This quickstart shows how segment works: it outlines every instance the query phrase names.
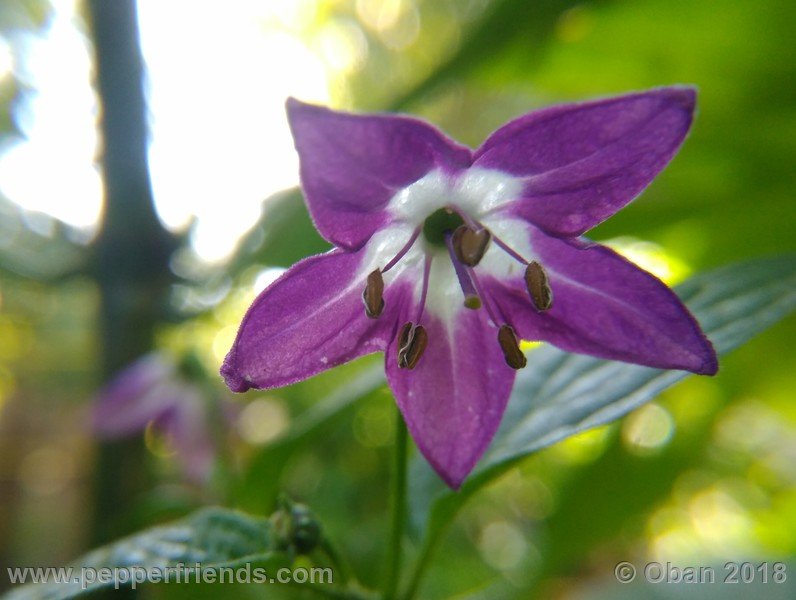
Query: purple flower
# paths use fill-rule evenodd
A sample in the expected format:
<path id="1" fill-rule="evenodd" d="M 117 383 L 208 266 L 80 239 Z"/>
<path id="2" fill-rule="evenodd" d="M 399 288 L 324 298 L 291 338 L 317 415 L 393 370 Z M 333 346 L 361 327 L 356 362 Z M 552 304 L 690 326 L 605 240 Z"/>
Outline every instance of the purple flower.
<path id="1" fill-rule="evenodd" d="M 106 439 L 120 439 L 139 434 L 150 424 L 164 437 L 173 450 L 184 474 L 195 483 L 205 483 L 211 475 L 215 455 L 215 451 L 211 429 L 208 403 L 200 386 L 180 373 L 179 365 L 169 356 L 161 353 L 151 353 L 137 360 L 124 369 L 99 392 L 92 414 L 92 428 L 99 437 Z"/>
<path id="2" fill-rule="evenodd" d="M 283 386 L 368 353 L 385 350 L 387 379 L 418 448 L 448 484 L 456 489 L 484 452 L 500 423 L 517 369 L 527 364 L 517 340 L 543 340 L 569 351 L 652 366 L 712 374 L 718 369 L 715 352 L 690 313 L 663 283 L 609 249 L 578 237 L 633 200 L 673 157 L 691 127 L 696 92 L 688 87 L 669 87 L 586 103 L 557 106 L 526 114 L 498 129 L 475 152 L 458 144 L 427 123 L 403 116 L 347 114 L 289 99 L 286 109 L 300 158 L 302 187 L 317 229 L 336 249 L 298 262 L 253 302 L 221 371 L 233 391 Z"/>

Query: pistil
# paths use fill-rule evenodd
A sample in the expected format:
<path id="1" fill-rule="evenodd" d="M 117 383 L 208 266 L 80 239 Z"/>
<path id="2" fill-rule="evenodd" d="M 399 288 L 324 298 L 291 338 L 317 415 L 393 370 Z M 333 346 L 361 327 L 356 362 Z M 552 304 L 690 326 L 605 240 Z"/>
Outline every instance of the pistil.
<path id="1" fill-rule="evenodd" d="M 394 267 L 410 250 L 423 230 L 428 242 L 434 244 L 439 243 L 435 236 L 439 235 L 447 248 L 455 272 L 464 296 L 464 306 L 471 309 L 477 309 L 484 306 L 492 323 L 498 330 L 497 339 L 507 364 L 514 369 L 526 367 L 527 359 L 520 349 L 514 330 L 506 321 L 498 307 L 492 305 L 492 300 L 486 296 L 473 267 L 480 263 L 492 238 L 499 247 L 525 266 L 524 280 L 526 289 L 536 310 L 541 312 L 549 309 L 552 304 L 552 292 L 547 274 L 539 262 L 526 260 L 504 242 L 478 223 L 469 219 L 454 229 L 448 229 L 457 219 L 462 222 L 462 216 L 444 208 L 425 221 L 423 228 L 415 229 L 408 241 L 382 269 L 376 269 L 369 274 L 362 297 L 368 318 L 378 318 L 384 311 L 384 280 L 382 274 Z M 414 369 L 422 357 L 429 342 L 427 331 L 421 324 L 428 292 L 432 258 L 432 253 L 426 253 L 421 291 L 414 320 L 406 322 L 401 328 L 397 342 L 397 361 L 400 369 Z"/>
<path id="2" fill-rule="evenodd" d="M 476 290 L 467 268 L 461 263 L 456 254 L 452 241 L 452 237 L 449 233 L 446 237 L 446 244 L 452 264 L 464 296 L 464 307 L 472 309 L 477 309 L 481 307 L 482 303 Z"/>
<path id="3" fill-rule="evenodd" d="M 501 320 L 498 319 L 491 305 L 491 299 L 487 297 L 483 288 L 473 268 L 468 268 L 467 271 L 469 276 L 482 303 L 485 308 L 487 313 L 493 324 L 497 327 Z"/>

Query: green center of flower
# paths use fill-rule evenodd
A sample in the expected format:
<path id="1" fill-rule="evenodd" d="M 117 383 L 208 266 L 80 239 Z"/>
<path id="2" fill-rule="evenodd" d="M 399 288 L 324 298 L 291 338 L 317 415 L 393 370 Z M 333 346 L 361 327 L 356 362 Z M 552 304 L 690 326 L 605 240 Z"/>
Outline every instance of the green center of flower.
<path id="1" fill-rule="evenodd" d="M 445 238 L 446 234 L 451 234 L 460 226 L 464 224 L 463 219 L 455 212 L 447 208 L 441 208 L 430 215 L 424 222 L 422 231 L 425 238 L 430 244 L 445 247 Z"/>

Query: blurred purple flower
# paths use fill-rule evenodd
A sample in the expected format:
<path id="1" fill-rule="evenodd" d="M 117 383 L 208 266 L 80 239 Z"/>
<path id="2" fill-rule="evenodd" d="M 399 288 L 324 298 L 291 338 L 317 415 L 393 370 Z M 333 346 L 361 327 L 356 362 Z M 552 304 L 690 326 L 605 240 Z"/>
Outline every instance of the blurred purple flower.
<path id="1" fill-rule="evenodd" d="M 475 152 L 459 145 L 425 122 L 403 116 L 346 114 L 290 99 L 286 108 L 300 160 L 303 191 L 317 230 L 337 247 L 329 253 L 300 261 L 260 295 L 248 311 L 221 371 L 232 391 L 287 385 L 370 352 L 386 351 L 386 377 L 419 449 L 450 487 L 458 487 L 488 446 L 504 412 L 516 370 L 526 365 L 517 339 L 543 340 L 570 351 L 657 367 L 713 374 L 718 368 L 713 348 L 683 304 L 662 282 L 607 248 L 578 237 L 633 200 L 675 155 L 691 126 L 696 92 L 689 87 L 669 87 L 591 102 L 553 107 L 523 115 L 495 131 Z"/>
<path id="2" fill-rule="evenodd" d="M 200 385 L 185 376 L 174 359 L 168 355 L 156 352 L 147 355 L 135 361 L 122 371 L 99 392 L 92 414 L 92 424 L 94 432 L 103 439 L 118 439 L 140 434 L 149 424 L 166 439 L 187 478 L 198 483 L 206 482 L 211 474 L 215 456 L 215 447 L 212 434 L 208 402 Z"/>

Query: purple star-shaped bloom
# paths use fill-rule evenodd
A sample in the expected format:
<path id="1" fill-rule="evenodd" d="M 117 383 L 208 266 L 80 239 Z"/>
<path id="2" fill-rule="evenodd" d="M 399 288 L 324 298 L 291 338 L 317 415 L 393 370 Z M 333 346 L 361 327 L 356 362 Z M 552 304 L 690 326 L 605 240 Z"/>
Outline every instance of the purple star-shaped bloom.
<path id="1" fill-rule="evenodd" d="M 716 353 L 687 309 L 663 283 L 607 248 L 578 237 L 633 200 L 673 157 L 691 127 L 696 91 L 687 87 L 669 87 L 591 102 L 557 106 L 524 115 L 495 131 L 475 152 L 454 142 L 429 124 L 406 116 L 347 114 L 289 99 L 286 109 L 300 159 L 302 187 L 317 230 L 337 248 L 297 263 L 260 295 L 249 309 L 221 371 L 233 391 L 286 385 L 368 353 L 386 351 L 386 376 L 410 431 L 421 452 L 450 486 L 458 487 L 488 446 L 501 420 L 517 369 L 526 365 L 517 339 L 544 340 L 565 350 L 657 367 L 713 374 L 717 369 Z"/>
<path id="2" fill-rule="evenodd" d="M 205 483 L 211 475 L 215 454 L 207 403 L 200 387 L 180 374 L 178 364 L 168 355 L 161 353 L 151 353 L 140 358 L 126 367 L 99 392 L 92 411 L 92 429 L 101 439 L 125 439 L 140 433 L 151 423 L 157 431 L 163 434 L 175 453 L 184 474 L 193 482 Z"/>

